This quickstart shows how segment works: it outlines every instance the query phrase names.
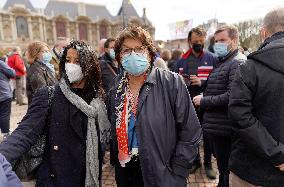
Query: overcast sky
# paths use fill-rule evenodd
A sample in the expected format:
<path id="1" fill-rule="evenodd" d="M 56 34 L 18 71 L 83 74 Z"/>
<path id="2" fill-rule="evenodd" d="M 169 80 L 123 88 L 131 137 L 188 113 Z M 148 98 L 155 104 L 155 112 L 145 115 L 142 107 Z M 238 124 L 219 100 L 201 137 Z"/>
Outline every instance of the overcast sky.
<path id="1" fill-rule="evenodd" d="M 164 39 L 162 40 L 170 39 L 168 24 L 178 21 L 193 19 L 193 27 L 206 22 L 208 19 L 217 18 L 221 22 L 234 23 L 245 20 L 262 17 L 271 9 L 278 6 L 284 6 L 284 0 L 131 0 L 139 15 L 142 16 L 143 7 L 145 7 L 149 19 L 154 25 L 156 29 L 155 39 Z M 105 5 L 112 15 L 116 15 L 121 5 L 122 0 L 69 0 L 72 1 L 82 2 Z M 48 1 L 49 0 L 30 0 L 35 7 L 45 7 Z M 7 1 L 5 0 L 0 0 L 0 7 Z"/>

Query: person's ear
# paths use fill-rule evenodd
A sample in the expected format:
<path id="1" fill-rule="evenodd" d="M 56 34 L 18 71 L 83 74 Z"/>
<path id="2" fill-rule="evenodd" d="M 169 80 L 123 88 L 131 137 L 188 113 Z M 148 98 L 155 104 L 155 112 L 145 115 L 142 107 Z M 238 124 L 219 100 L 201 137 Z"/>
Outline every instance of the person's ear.
<path id="1" fill-rule="evenodd" d="M 233 39 L 232 41 L 232 45 L 234 45 L 231 47 L 236 47 L 237 49 L 238 45 L 238 40 L 237 39 Z"/>
<path id="2" fill-rule="evenodd" d="M 265 26 L 263 26 L 262 28 L 261 26 L 260 34 L 262 42 L 263 41 L 267 38 L 271 36 L 270 35 Z"/>

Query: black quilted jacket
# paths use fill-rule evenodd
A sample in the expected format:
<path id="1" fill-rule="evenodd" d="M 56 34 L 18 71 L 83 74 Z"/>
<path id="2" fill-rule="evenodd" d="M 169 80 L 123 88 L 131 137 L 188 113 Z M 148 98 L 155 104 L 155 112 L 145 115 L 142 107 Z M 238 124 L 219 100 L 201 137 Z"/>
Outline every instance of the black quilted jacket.
<path id="1" fill-rule="evenodd" d="M 229 119 L 228 114 L 228 110 L 229 98 L 231 87 L 231 83 L 233 80 L 236 68 L 237 68 L 238 64 L 245 60 L 245 57 L 236 50 L 231 53 L 222 59 L 219 59 L 219 62 L 213 70 L 209 76 L 207 81 L 206 86 L 204 93 L 204 97 L 201 100 L 201 104 L 200 106 L 203 111 L 204 109 L 203 122 L 203 128 L 205 133 L 215 134 L 223 136 L 230 136 L 232 132 L 233 126 L 231 119 Z"/>

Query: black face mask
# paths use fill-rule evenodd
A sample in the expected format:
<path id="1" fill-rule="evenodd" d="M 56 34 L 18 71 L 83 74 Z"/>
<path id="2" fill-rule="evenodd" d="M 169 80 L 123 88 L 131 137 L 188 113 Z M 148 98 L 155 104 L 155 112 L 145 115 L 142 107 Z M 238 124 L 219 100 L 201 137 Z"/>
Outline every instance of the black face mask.
<path id="1" fill-rule="evenodd" d="M 193 50 L 197 53 L 199 53 L 203 50 L 204 46 L 203 44 L 198 44 L 194 43 L 192 46 Z"/>

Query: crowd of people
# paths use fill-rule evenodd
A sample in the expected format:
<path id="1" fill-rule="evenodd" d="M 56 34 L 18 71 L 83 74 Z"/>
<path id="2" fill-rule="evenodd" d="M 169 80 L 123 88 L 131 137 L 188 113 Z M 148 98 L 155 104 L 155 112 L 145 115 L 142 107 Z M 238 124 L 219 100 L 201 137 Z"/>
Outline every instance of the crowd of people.
<path id="1" fill-rule="evenodd" d="M 118 187 L 185 187 L 187 183 L 186 178 L 204 165 L 206 176 L 210 179 L 219 178 L 217 187 L 252 187 L 261 186 L 284 187 L 284 182 L 284 8 L 275 8 L 265 15 L 260 33 L 263 43 L 254 53 L 248 47 L 240 47 L 238 29 L 230 25 L 225 25 L 217 29 L 210 41 L 210 45 L 205 47 L 206 31 L 198 26 L 190 30 L 187 38 L 189 49 L 185 52 L 180 49 L 158 51 L 149 33 L 141 27 L 131 25 L 120 32 L 116 38 L 101 39 L 97 51 L 83 41 L 60 38 L 52 49 L 43 41 L 35 41 L 28 45 L 23 57 L 19 48 L 15 47 L 12 54 L 0 63 L 0 128 L 4 139 L 0 144 L 0 187 L 9 186 L 13 187 L 22 186 L 20 180 L 36 179 L 36 186 L 43 187 L 79 186 L 92 187 L 102 186 L 102 172 L 105 150 L 110 149 L 110 163 L 115 167 L 115 179 Z M 27 112 L 15 130 L 10 133 L 11 104 L 14 98 L 19 105 L 28 104 Z M 217 159 L 218 173 L 212 168 L 212 156 Z M 200 155 L 200 148 L 204 149 L 203 162 Z"/>

